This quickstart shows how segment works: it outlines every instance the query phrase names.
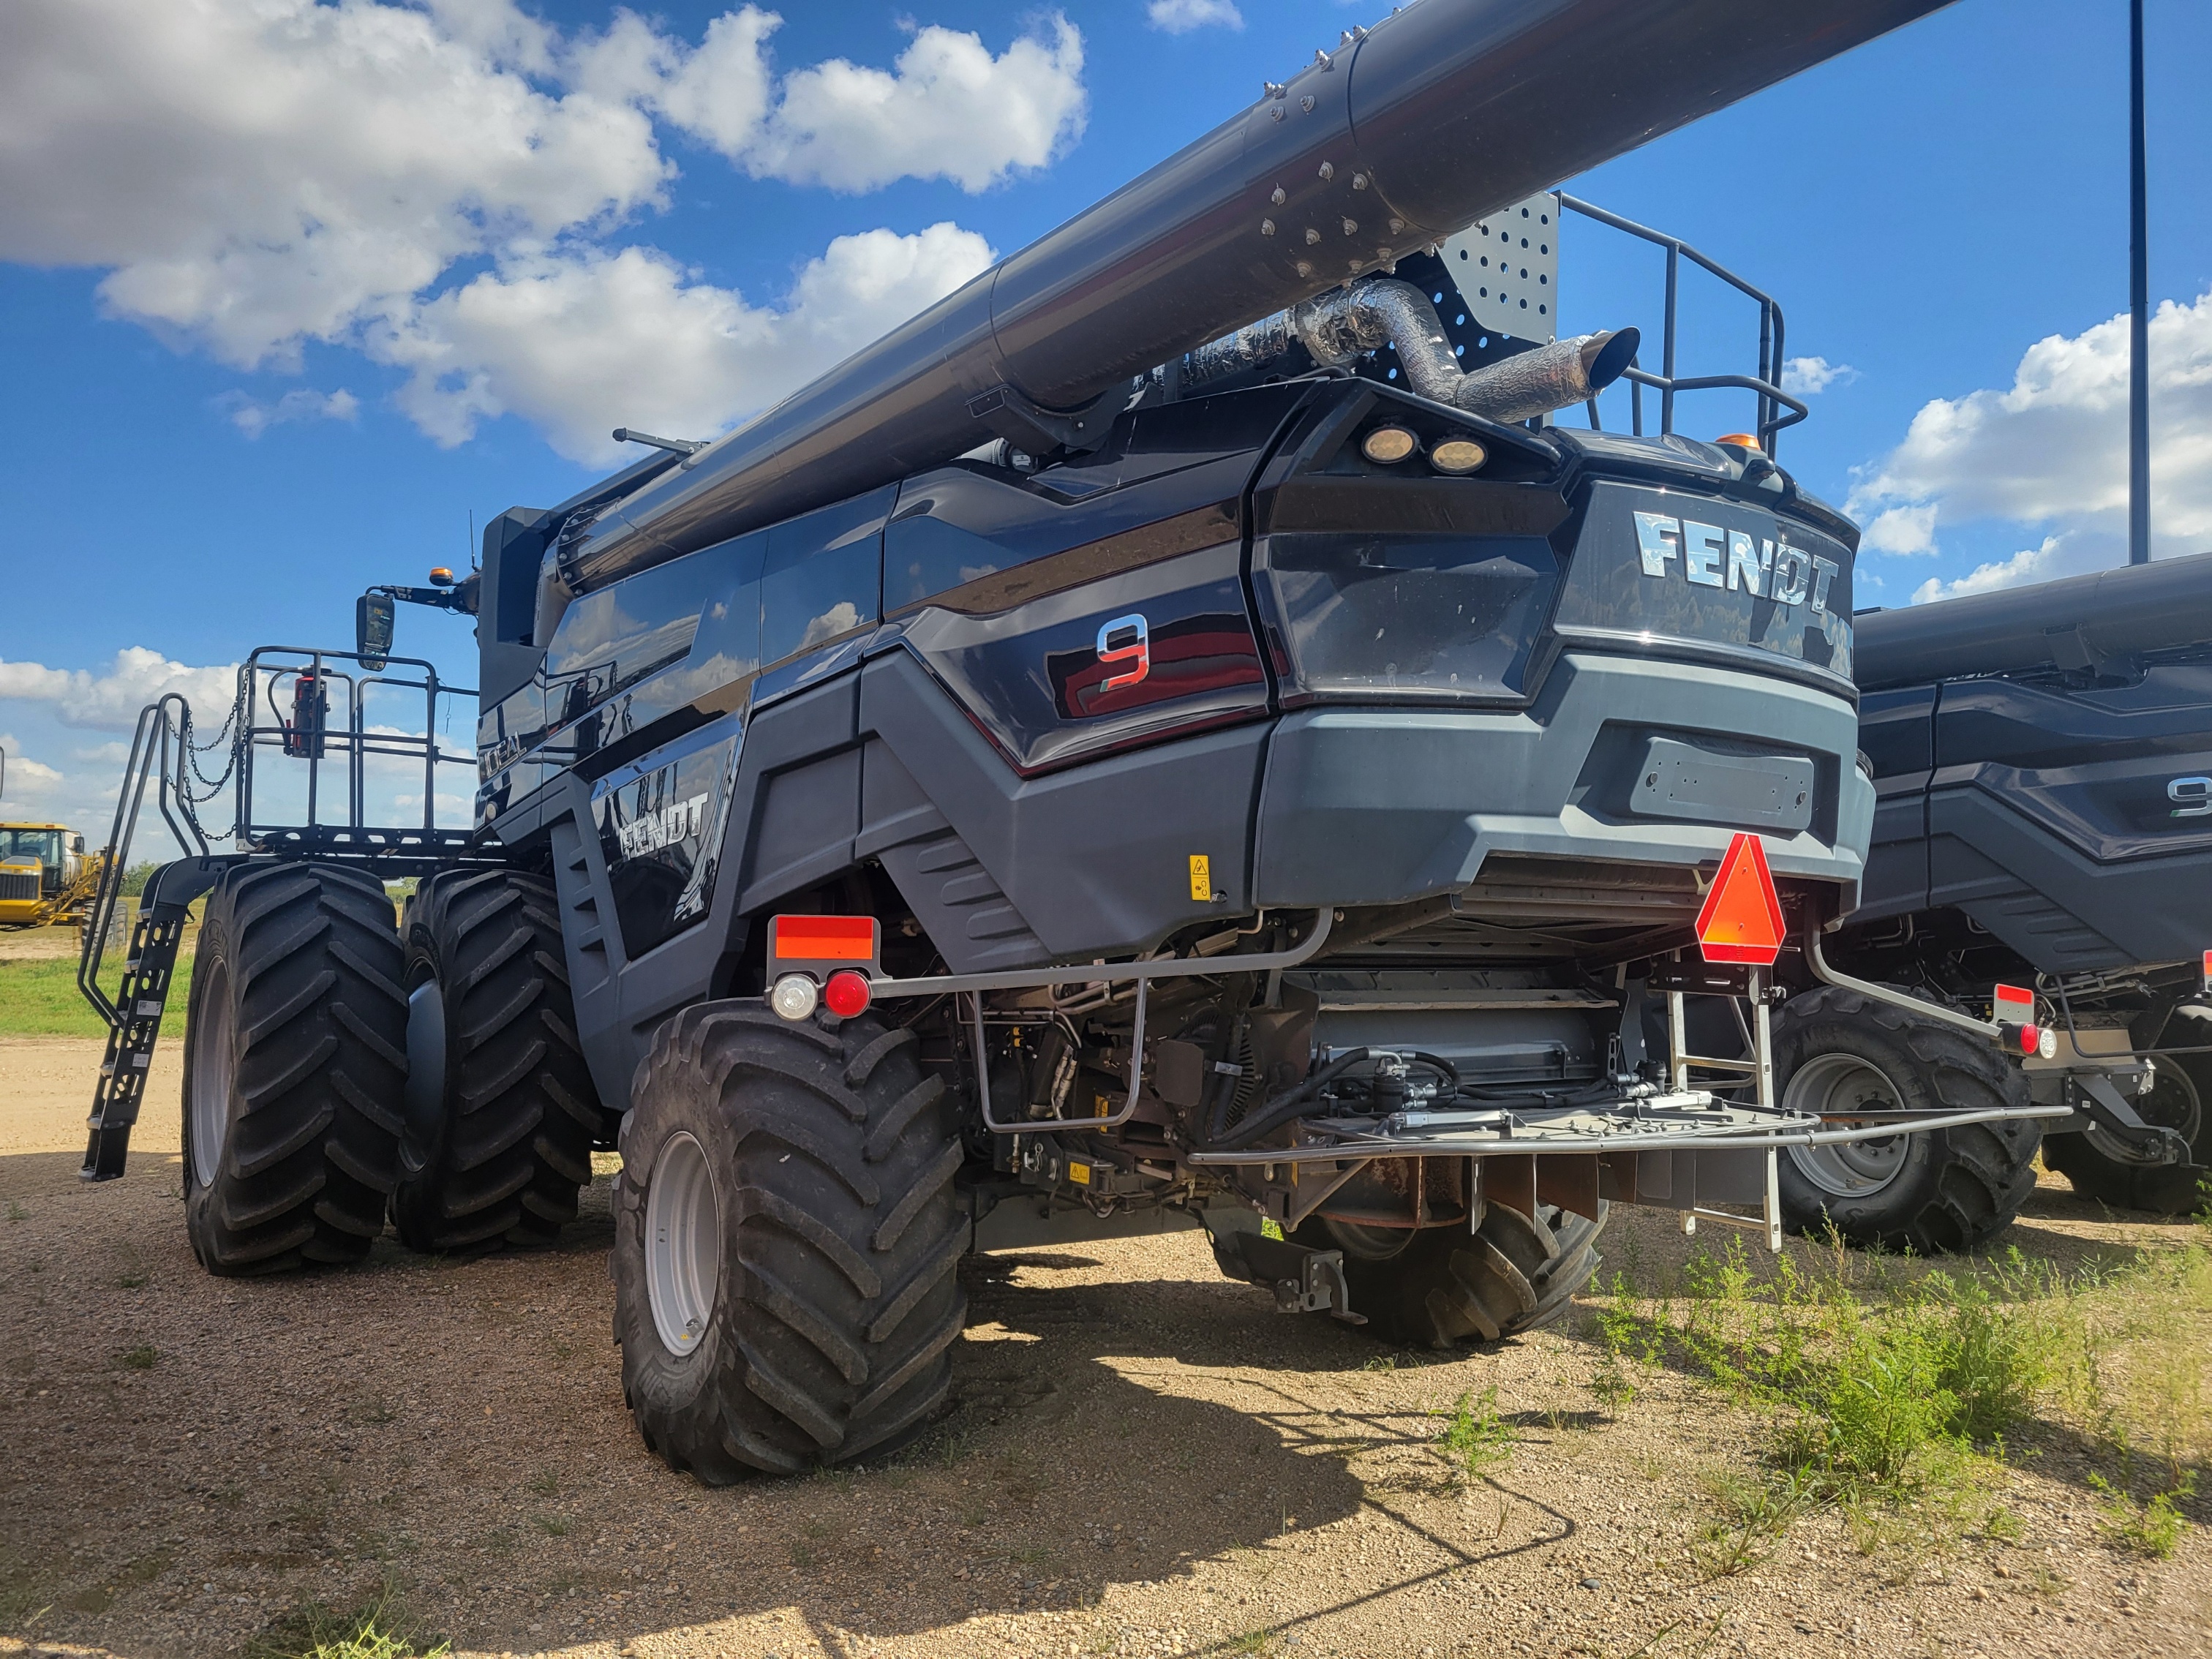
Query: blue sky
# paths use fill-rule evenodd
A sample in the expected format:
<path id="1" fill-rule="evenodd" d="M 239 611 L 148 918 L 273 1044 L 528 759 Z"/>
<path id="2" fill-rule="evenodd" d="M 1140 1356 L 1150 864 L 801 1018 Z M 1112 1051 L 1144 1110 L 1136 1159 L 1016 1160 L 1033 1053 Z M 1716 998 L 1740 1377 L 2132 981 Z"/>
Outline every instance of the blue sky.
<path id="1" fill-rule="evenodd" d="M 469 526 L 514 503 L 548 503 L 606 470 L 601 434 L 617 423 L 709 436 L 1231 114 L 1377 6 L 1206 0 L 784 6 L 666 3 L 640 15 L 582 1 L 19 0 L 0 17 L 0 454 L 9 604 L 0 614 L 0 737 L 11 754 L 7 810 L 53 809 L 91 830 L 137 704 L 168 684 L 220 707 L 225 666 L 261 641 L 343 642 L 360 589 L 465 561 Z M 1872 526 L 1860 591 L 1868 604 L 2050 576 L 2118 556 L 2124 416 L 2126 9 L 2123 0 L 1962 0 L 1942 13 L 1572 181 L 1575 193 L 1686 237 L 1779 297 L 1813 382 L 1814 417 L 1784 441 L 1784 464 Z M 2212 7 L 2149 0 L 2154 294 L 2161 554 L 2212 550 L 2212 227 L 2205 210 L 2212 110 L 2191 69 L 2212 60 Z M 1572 224 L 1563 240 L 1562 323 L 1571 331 L 1656 321 L 1656 263 Z M 1686 369 L 1748 368 L 1749 312 L 1692 293 Z M 468 678 L 466 626 L 410 611 L 401 642 Z M 1747 409 L 1723 398 L 1685 410 L 1684 428 L 1709 435 L 1747 423 Z"/>

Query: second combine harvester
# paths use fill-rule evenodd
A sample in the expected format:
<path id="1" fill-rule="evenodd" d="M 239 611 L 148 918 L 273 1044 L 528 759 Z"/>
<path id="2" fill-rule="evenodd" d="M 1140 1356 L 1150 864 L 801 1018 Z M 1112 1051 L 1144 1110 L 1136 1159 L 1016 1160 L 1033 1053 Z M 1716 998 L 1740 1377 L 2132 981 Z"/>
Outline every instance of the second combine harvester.
<path id="1" fill-rule="evenodd" d="M 474 838 L 363 826 L 359 696 L 390 652 L 390 593 L 365 600 L 360 651 L 318 653 L 276 690 L 284 755 L 347 759 L 349 822 L 269 830 L 240 786 L 241 849 L 168 866 L 150 890 L 86 1169 L 119 1170 L 180 906 L 206 892 L 186 1046 L 187 1224 L 202 1261 L 226 1274 L 360 1257 L 386 1223 L 425 1250 L 545 1239 L 574 1212 L 594 1147 L 621 1147 L 614 1265 L 626 1395 L 648 1443 L 708 1480 L 877 1454 L 917 1431 L 944 1398 L 963 1304 L 954 1267 L 981 1230 L 1177 1214 L 1202 1218 L 1226 1272 L 1403 1343 L 1494 1338 L 1553 1319 L 1589 1276 L 1609 1201 L 1777 1226 L 1776 1148 L 1871 1131 L 1777 1109 L 1766 1036 L 1777 949 L 1854 905 L 1873 811 L 1851 684 L 1853 527 L 1782 471 L 1768 441 L 1723 446 L 1522 425 L 1590 396 L 1636 349 L 1625 331 L 1468 366 L 1435 308 L 1464 320 L 1437 247 L 1487 214 L 1933 9 L 1928 0 L 1421 0 L 1326 52 L 1216 130 L 714 445 L 676 444 L 553 509 L 511 509 L 486 530 L 481 574 L 440 601 L 476 614 L 482 678 Z M 1990 1028 L 1967 1060 L 1991 1080 L 1986 1117 L 2024 1101 Z M 1726 1061 L 1691 1055 L 1698 1000 L 1718 1012 Z M 380 876 L 423 876 L 395 932 Z"/>

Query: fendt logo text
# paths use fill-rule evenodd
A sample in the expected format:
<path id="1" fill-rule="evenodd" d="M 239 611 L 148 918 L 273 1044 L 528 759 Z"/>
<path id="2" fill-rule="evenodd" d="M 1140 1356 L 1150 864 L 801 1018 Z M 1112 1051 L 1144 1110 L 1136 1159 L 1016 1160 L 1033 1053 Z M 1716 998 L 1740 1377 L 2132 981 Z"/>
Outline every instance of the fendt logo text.
<path id="1" fill-rule="evenodd" d="M 708 795 L 702 792 L 659 809 L 647 811 L 630 822 L 617 825 L 617 837 L 624 860 L 654 852 L 698 833 L 703 821 Z"/>
<path id="2" fill-rule="evenodd" d="M 1841 568 L 1836 562 L 1796 547 L 1709 524 L 1642 511 L 1634 513 L 1643 575 L 1664 579 L 1673 561 L 1680 560 L 1683 577 L 1692 585 L 1747 592 L 1791 607 L 1809 602 L 1813 612 L 1826 614 L 1830 585 Z"/>

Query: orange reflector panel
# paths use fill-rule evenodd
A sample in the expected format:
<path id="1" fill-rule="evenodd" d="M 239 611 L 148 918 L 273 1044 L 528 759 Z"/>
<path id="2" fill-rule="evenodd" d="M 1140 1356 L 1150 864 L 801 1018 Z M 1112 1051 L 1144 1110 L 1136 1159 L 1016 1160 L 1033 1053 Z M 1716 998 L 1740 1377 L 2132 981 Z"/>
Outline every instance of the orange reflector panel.
<path id="1" fill-rule="evenodd" d="M 2203 955 L 2203 988 L 2212 993 L 2212 950 L 2207 950 Z"/>
<path id="2" fill-rule="evenodd" d="M 872 963 L 876 956 L 877 921 L 869 916 L 780 915 L 773 919 L 769 955 L 774 963 Z"/>
<path id="3" fill-rule="evenodd" d="M 1704 957 L 1708 963 L 1771 965 L 1785 937 L 1783 913 L 1760 839 L 1749 833 L 1739 833 L 1731 842 L 1698 919 L 1695 929 Z"/>
<path id="4" fill-rule="evenodd" d="M 1993 999 L 1996 1020 L 2000 1022 L 2026 1024 L 2033 1023 L 2035 1005 L 2033 993 L 2028 988 L 1999 983 L 1996 987 Z"/>

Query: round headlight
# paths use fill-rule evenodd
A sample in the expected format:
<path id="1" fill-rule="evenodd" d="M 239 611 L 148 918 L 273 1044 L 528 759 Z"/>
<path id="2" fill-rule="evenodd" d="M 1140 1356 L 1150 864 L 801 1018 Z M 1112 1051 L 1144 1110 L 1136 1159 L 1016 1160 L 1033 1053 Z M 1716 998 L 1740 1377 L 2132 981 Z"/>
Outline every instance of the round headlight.
<path id="1" fill-rule="evenodd" d="M 1361 442 L 1361 452 L 1369 461 L 1381 465 L 1391 465 L 1405 459 L 1418 449 L 1418 440 L 1411 431 L 1401 427 L 1387 425 L 1372 429 L 1365 434 Z"/>
<path id="2" fill-rule="evenodd" d="M 1433 446 L 1429 453 L 1430 465 L 1438 472 L 1455 476 L 1471 473 L 1480 469 L 1486 461 L 1487 453 L 1485 446 L 1471 438 L 1462 436 L 1449 438 Z"/>

